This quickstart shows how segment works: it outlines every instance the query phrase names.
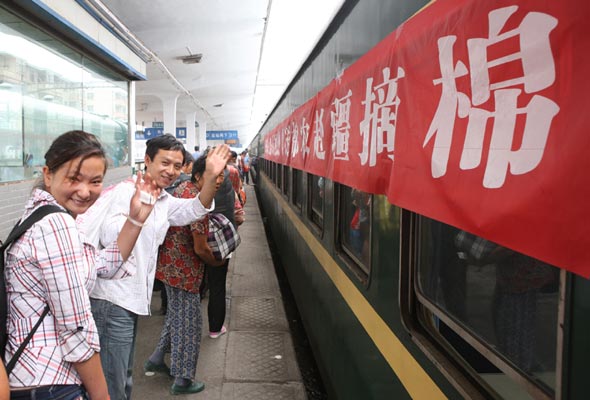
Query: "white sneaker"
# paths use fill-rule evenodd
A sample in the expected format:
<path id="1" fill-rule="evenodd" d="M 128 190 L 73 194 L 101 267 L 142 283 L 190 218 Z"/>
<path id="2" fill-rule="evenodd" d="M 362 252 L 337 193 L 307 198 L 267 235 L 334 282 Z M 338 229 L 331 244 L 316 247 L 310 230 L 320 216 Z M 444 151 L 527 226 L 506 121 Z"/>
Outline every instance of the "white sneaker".
<path id="1" fill-rule="evenodd" d="M 222 326 L 221 330 L 218 332 L 209 332 L 209 337 L 213 339 L 217 339 L 218 338 L 227 332 L 226 327 L 224 326 Z"/>

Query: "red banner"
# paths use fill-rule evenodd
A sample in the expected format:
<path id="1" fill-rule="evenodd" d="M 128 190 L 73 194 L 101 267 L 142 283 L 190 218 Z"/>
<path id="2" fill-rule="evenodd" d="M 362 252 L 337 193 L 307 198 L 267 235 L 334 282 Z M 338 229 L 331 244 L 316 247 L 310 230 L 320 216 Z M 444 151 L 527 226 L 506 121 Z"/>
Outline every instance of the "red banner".
<path id="1" fill-rule="evenodd" d="M 495 242 L 586 277 L 590 277 L 590 212 L 585 203 L 590 197 L 590 183 L 586 175 L 590 169 L 590 158 L 582 153 L 590 147 L 590 120 L 585 99 L 590 88 L 586 72 L 590 67 L 590 31 L 585 27 L 590 18 L 590 3 L 583 1 L 512 1 L 438 0 L 409 20 L 351 66 L 337 79 L 265 136 L 265 158 L 332 179 L 343 184 L 376 194 L 386 194 L 392 203 L 476 234 Z"/>

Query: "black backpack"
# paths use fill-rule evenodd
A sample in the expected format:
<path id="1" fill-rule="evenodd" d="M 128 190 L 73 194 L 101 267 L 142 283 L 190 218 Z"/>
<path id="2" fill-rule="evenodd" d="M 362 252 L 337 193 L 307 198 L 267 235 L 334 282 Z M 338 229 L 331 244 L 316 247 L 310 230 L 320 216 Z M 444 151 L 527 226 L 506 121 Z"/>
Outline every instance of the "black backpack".
<path id="1" fill-rule="evenodd" d="M 8 237 L 0 246 L 0 357 L 4 360 L 5 349 L 8 337 L 7 328 L 7 313 L 8 305 L 6 291 L 4 271 L 5 266 L 4 261 L 4 254 L 9 245 L 20 237 L 34 224 L 50 213 L 59 212 L 66 212 L 60 207 L 51 204 L 42 206 L 37 209 L 24 221 L 20 222 L 13 228 Z M 7 375 L 9 375 L 21 354 L 49 311 L 49 306 L 46 306 L 38 321 L 34 326 L 29 334 L 18 349 L 10 361 L 6 366 Z"/>

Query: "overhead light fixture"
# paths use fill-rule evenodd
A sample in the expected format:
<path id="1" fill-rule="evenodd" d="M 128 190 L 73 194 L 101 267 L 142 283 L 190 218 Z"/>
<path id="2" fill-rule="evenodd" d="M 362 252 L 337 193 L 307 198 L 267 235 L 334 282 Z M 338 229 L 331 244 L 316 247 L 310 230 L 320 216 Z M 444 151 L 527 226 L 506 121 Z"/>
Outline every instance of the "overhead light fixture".
<path id="1" fill-rule="evenodd" d="M 195 64 L 200 63 L 202 58 L 202 53 L 197 53 L 199 54 L 193 54 L 186 56 L 182 56 L 176 58 L 181 61 L 185 64 Z"/>

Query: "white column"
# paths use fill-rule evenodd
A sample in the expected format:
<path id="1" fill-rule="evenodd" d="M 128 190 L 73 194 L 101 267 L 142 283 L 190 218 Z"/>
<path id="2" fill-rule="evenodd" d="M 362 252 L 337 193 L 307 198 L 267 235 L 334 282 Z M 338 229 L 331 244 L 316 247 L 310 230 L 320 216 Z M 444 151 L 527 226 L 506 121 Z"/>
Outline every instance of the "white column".
<path id="1" fill-rule="evenodd" d="M 128 141 L 129 146 L 127 150 L 128 152 L 128 160 L 131 167 L 135 170 L 135 161 L 134 157 L 136 149 L 135 139 L 136 119 L 136 106 L 135 108 L 136 100 L 136 90 L 135 81 L 129 81 L 128 84 Z"/>
<path id="2" fill-rule="evenodd" d="M 203 151 L 207 148 L 207 142 L 206 138 L 207 122 L 206 116 L 203 112 L 197 111 L 196 116 L 197 121 L 199 125 L 198 134 L 197 139 L 198 137 L 197 144 L 195 144 L 200 146 L 200 150 Z"/>
<path id="3" fill-rule="evenodd" d="M 168 133 L 174 136 L 176 135 L 176 106 L 178 94 L 173 94 L 175 95 L 163 96 L 161 97 L 163 104 L 163 111 L 164 133 Z"/>
<path id="4" fill-rule="evenodd" d="M 187 135 L 186 144 L 185 148 L 192 154 L 194 150 L 194 146 L 198 145 L 198 141 L 197 141 L 195 124 L 196 120 L 196 112 L 190 112 L 192 113 L 187 113 L 185 118 L 186 122 Z"/>

